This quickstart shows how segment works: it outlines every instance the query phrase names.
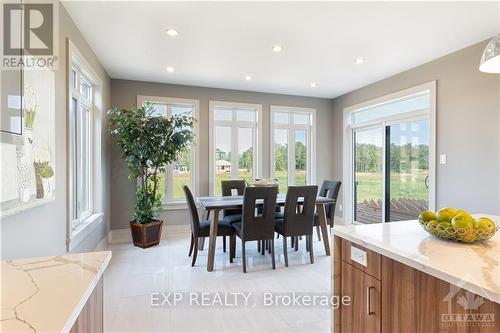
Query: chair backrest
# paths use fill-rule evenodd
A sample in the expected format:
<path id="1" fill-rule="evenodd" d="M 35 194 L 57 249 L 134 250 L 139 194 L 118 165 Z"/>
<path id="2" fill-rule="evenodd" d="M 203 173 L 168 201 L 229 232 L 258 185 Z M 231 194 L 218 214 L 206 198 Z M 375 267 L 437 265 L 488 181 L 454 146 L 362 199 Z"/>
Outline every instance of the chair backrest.
<path id="1" fill-rule="evenodd" d="M 235 190 L 237 191 L 237 195 L 243 195 L 244 191 L 246 187 L 246 184 L 245 180 L 241 179 L 242 180 L 222 180 L 221 183 L 222 196 L 233 196 L 232 191 Z"/>
<path id="2" fill-rule="evenodd" d="M 194 237 L 198 237 L 200 224 L 199 217 L 195 202 L 192 193 L 190 189 L 187 185 L 183 185 L 183 190 L 185 194 L 187 203 L 188 205 L 188 209 L 190 217 L 191 230 L 193 234 Z"/>
<path id="3" fill-rule="evenodd" d="M 246 187 L 246 182 L 244 179 L 238 180 L 240 179 L 236 180 L 222 180 L 221 183 L 222 196 L 232 196 L 233 194 L 233 190 L 236 190 L 237 195 L 243 195 L 244 192 Z M 241 209 L 225 209 L 223 212 L 223 217 L 232 215 L 241 214 Z"/>
<path id="4" fill-rule="evenodd" d="M 326 214 L 327 218 L 331 218 L 335 213 L 335 208 L 338 195 L 342 182 L 340 181 L 336 181 L 324 180 L 319 193 L 319 196 L 330 198 L 335 200 L 335 202 L 331 204 L 326 205 L 325 210 L 326 208 Z"/>
<path id="5" fill-rule="evenodd" d="M 308 235 L 312 234 L 316 199 L 318 191 L 318 186 L 314 185 L 308 186 L 289 186 L 288 189 L 285 202 L 283 231 L 286 236 L 291 236 Z"/>
<path id="6" fill-rule="evenodd" d="M 272 239 L 274 235 L 275 215 L 275 211 L 278 189 L 274 187 L 249 187 L 245 188 L 243 203 L 242 226 L 242 237 L 243 241 L 254 240 Z M 262 209 L 261 212 L 255 209 L 261 205 Z"/>

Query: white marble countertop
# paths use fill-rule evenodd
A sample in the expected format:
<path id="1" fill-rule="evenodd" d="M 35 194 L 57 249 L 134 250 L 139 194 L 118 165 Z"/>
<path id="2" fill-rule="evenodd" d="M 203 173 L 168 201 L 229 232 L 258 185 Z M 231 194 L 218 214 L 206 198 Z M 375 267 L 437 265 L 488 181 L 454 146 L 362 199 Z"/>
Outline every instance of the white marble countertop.
<path id="1" fill-rule="evenodd" d="M 406 221 L 400 222 L 360 225 L 334 226 L 333 234 L 362 246 L 452 284 L 477 294 L 497 303 L 500 303 L 500 231 L 487 241 L 470 244 L 461 243 L 439 239 L 429 234 L 420 226 L 418 221 Z M 500 217 L 484 214 L 480 216 L 487 216 L 499 223 Z"/>
<path id="2" fill-rule="evenodd" d="M 97 252 L 14 260 L 1 262 L 1 295 L 0 332 L 69 332 L 111 259 L 111 251 Z"/>

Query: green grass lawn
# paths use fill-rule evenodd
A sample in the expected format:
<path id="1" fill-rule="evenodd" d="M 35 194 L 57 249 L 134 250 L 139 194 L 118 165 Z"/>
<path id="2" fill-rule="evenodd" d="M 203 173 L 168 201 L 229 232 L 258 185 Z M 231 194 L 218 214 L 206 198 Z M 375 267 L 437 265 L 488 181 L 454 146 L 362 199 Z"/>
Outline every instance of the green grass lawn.
<path id="1" fill-rule="evenodd" d="M 428 200 L 428 191 L 424 183 L 427 173 L 423 172 L 417 175 L 414 175 L 402 173 L 392 173 L 390 182 L 391 198 L 399 199 L 400 198 L 424 200 Z M 357 191 L 357 196 L 358 202 L 373 200 L 376 201 L 382 198 L 382 177 L 380 174 L 370 173 L 356 173 L 356 181 L 358 182 Z"/>
<path id="2" fill-rule="evenodd" d="M 412 175 L 406 174 L 393 173 L 391 176 L 391 198 L 402 198 L 428 200 L 428 191 L 424 183 L 427 173 L 422 173 L 416 176 L 412 180 Z M 356 173 L 356 179 L 358 182 L 358 201 L 373 200 L 377 201 L 382 198 L 382 179 L 379 174 L 365 173 Z M 180 199 L 184 199 L 184 194 L 182 190 L 182 184 L 190 185 L 190 177 L 188 173 L 176 173 L 173 177 L 174 197 Z M 279 184 L 280 193 L 286 193 L 287 187 L 287 175 L 286 171 L 277 171 L 275 174 Z M 216 195 L 221 195 L 221 181 L 231 179 L 230 173 L 221 173 L 216 175 L 215 192 Z M 296 176 L 296 184 L 305 184 L 306 174 L 302 171 L 297 171 Z M 165 193 L 165 182 L 163 176 L 159 182 L 159 193 Z M 252 178 L 250 173 L 239 173 L 247 182 L 251 182 Z"/>

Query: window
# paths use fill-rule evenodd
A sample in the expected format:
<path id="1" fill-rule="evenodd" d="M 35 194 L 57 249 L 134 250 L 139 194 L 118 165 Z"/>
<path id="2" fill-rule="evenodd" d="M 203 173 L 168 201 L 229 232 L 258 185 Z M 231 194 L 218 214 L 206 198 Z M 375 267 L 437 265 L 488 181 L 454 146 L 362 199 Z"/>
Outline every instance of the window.
<path id="1" fill-rule="evenodd" d="M 99 119 L 101 101 L 98 82 L 90 72 L 89 68 L 84 65 L 82 58 L 73 53 L 69 82 L 70 99 L 69 104 L 69 130 L 70 136 L 69 140 L 70 180 L 71 191 L 70 196 L 70 215 L 72 234 L 76 233 L 84 227 L 99 210 L 100 206 L 97 201 L 99 196 L 97 183 L 101 177 L 94 177 L 95 171 L 100 170 L 100 150 L 95 148 L 99 141 L 98 136 L 100 127 L 96 126 Z"/>
<path id="2" fill-rule="evenodd" d="M 294 107 L 275 106 L 271 106 L 271 176 L 278 180 L 280 193 L 286 193 L 288 185 L 301 185 L 310 184 L 315 182 L 315 119 L 315 109 Z"/>
<path id="3" fill-rule="evenodd" d="M 261 163 L 259 155 L 261 144 L 261 114 L 262 106 L 253 104 L 210 101 L 210 175 L 210 193 L 217 195 L 221 195 L 221 181 L 227 179 L 243 179 L 250 183 L 260 177 Z"/>
<path id="4" fill-rule="evenodd" d="M 161 174 L 159 193 L 162 193 L 162 200 L 163 204 L 168 205 L 185 204 L 185 196 L 181 185 L 188 185 L 192 189 L 193 193 L 197 193 L 196 171 L 196 165 L 197 149 L 195 144 L 187 152 L 183 153 L 177 161 L 171 165 L 167 166 L 165 174 Z M 147 102 L 152 103 L 155 110 L 154 115 L 168 117 L 176 115 L 185 115 L 193 117 L 197 120 L 197 115 L 199 104 L 198 100 L 174 98 L 146 96 L 138 96 L 138 105 L 143 105 Z M 197 124 L 195 122 L 195 132 L 197 128 Z"/>

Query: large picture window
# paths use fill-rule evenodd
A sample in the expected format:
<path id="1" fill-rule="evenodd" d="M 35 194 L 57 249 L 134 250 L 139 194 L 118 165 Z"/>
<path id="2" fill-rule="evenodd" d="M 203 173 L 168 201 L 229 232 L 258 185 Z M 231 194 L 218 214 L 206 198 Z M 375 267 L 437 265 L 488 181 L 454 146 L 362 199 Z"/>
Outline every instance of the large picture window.
<path id="1" fill-rule="evenodd" d="M 288 185 L 301 185 L 310 184 L 315 182 L 315 160 L 314 156 L 315 152 L 315 109 L 294 107 L 276 106 L 271 106 L 271 176 L 278 180 L 280 193 L 286 193 Z"/>
<path id="2" fill-rule="evenodd" d="M 166 172 L 160 175 L 159 192 L 157 193 L 162 193 L 162 203 L 169 205 L 173 205 L 178 203 L 183 204 L 186 200 L 182 189 L 182 185 L 188 185 L 194 193 L 197 193 L 196 169 L 197 167 L 197 149 L 195 143 L 187 152 L 183 153 L 177 161 L 166 168 Z M 199 100 L 163 97 L 143 96 L 138 96 L 138 105 L 143 105 L 147 102 L 152 103 L 155 110 L 154 115 L 168 117 L 176 115 L 186 115 L 197 119 L 199 104 Z M 197 127 L 195 122 L 195 132 Z"/>
<path id="3" fill-rule="evenodd" d="M 250 183 L 260 177 L 261 163 L 259 156 L 261 144 L 261 105 L 241 103 L 235 103 L 211 101 L 210 104 L 210 174 L 210 193 L 217 195 L 221 195 L 221 181 L 227 179 L 243 179 Z"/>

